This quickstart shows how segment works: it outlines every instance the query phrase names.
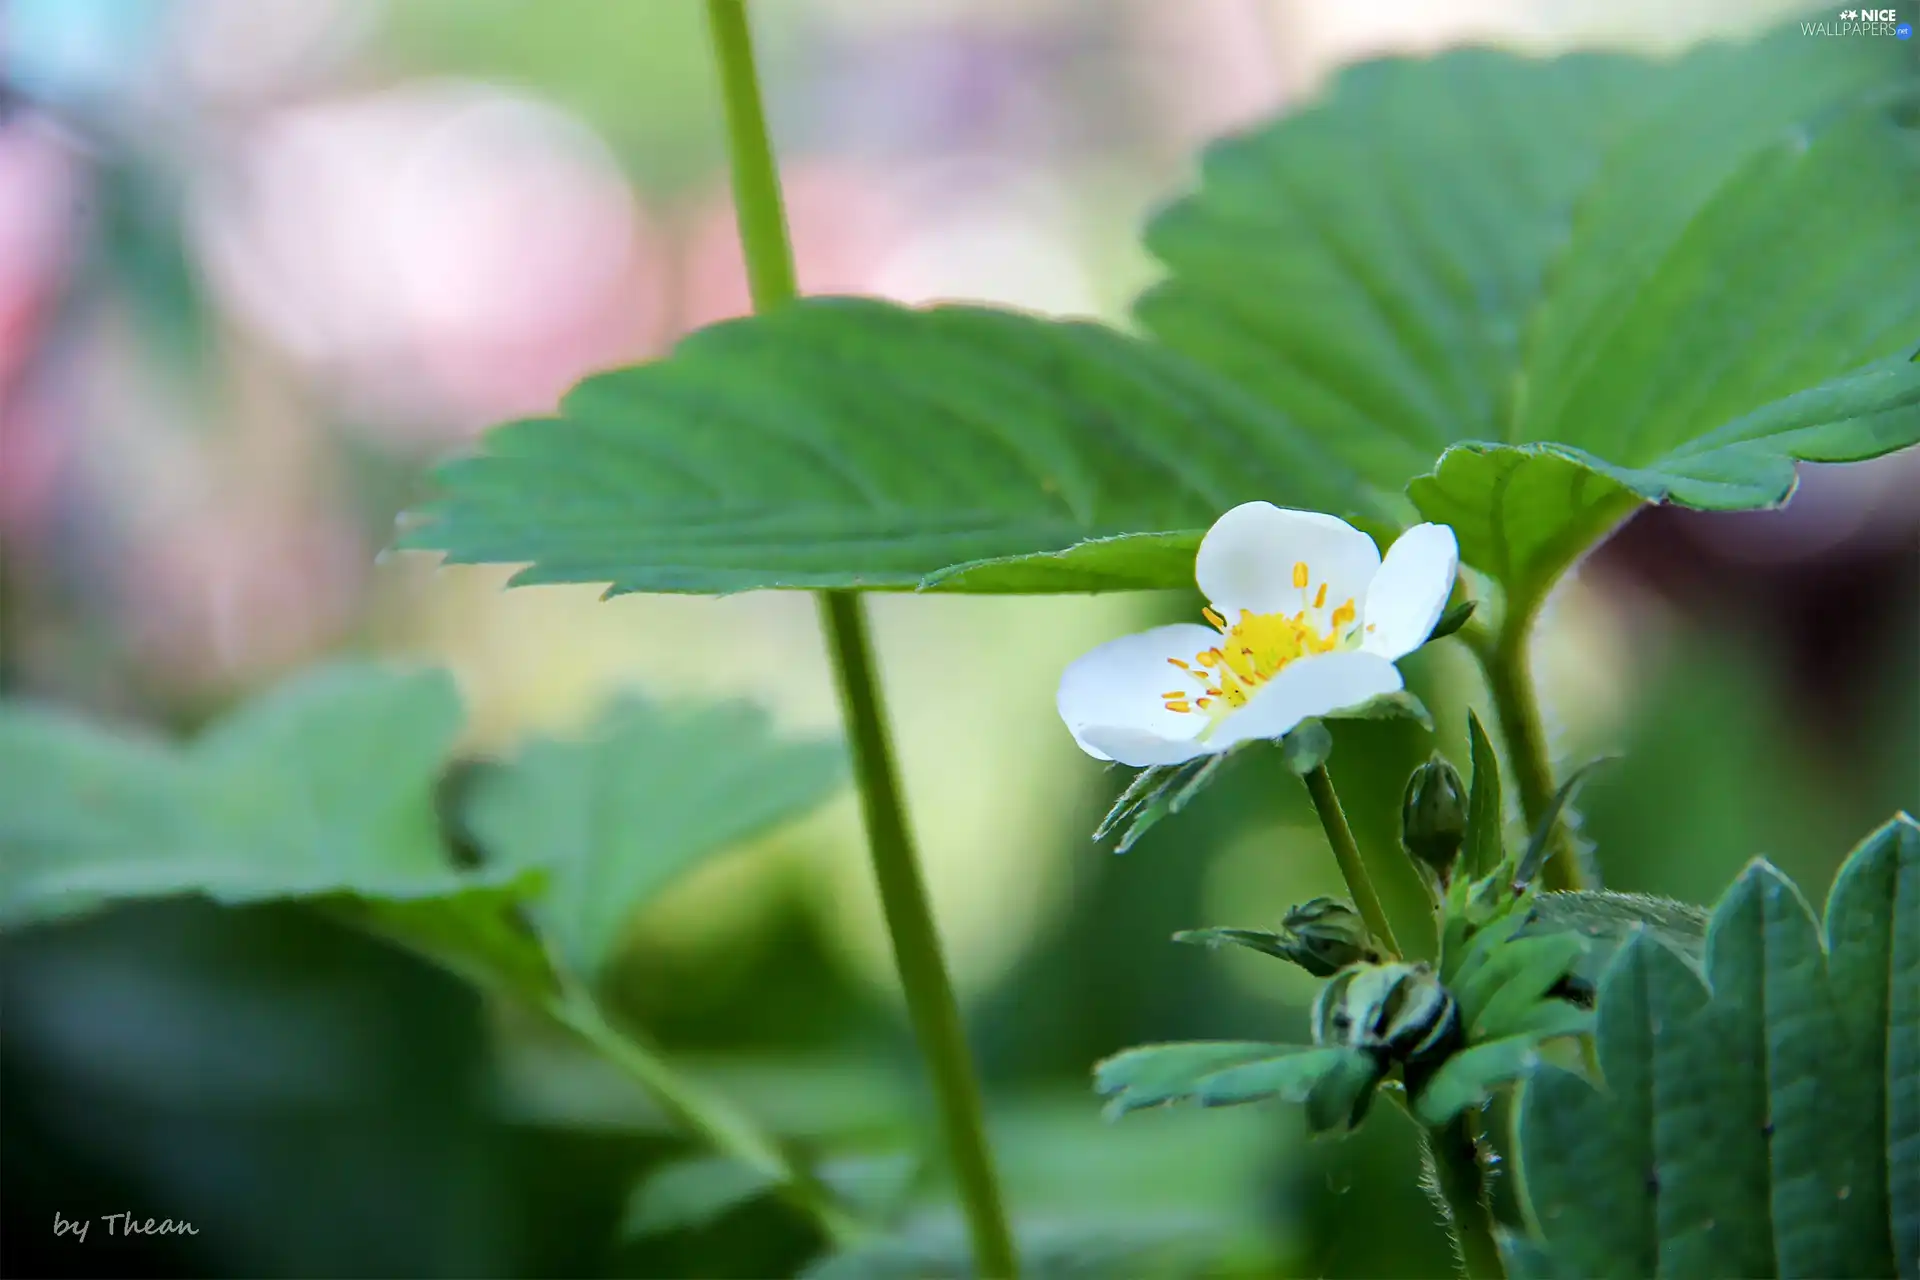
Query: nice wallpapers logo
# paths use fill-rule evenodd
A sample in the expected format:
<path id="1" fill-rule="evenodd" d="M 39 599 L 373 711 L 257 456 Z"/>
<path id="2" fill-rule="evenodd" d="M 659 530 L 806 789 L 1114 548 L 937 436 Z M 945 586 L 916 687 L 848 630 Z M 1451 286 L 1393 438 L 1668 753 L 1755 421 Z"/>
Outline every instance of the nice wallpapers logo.
<path id="1" fill-rule="evenodd" d="M 1912 23 L 1901 19 L 1897 10 L 1889 8 L 1875 9 L 1848 9 L 1840 10 L 1835 21 L 1805 21 L 1800 24 L 1803 34 L 1818 36 L 1892 36 L 1903 41 L 1912 37 Z"/>
<path id="2" fill-rule="evenodd" d="M 71 1237 L 78 1243 L 85 1243 L 91 1228 L 95 1223 L 105 1224 L 105 1235 L 112 1237 L 128 1237 L 154 1235 L 198 1235 L 198 1229 L 183 1220 L 146 1218 L 137 1218 L 130 1212 L 115 1213 L 93 1218 L 68 1218 L 56 1211 L 53 1234 L 57 1237 Z"/>

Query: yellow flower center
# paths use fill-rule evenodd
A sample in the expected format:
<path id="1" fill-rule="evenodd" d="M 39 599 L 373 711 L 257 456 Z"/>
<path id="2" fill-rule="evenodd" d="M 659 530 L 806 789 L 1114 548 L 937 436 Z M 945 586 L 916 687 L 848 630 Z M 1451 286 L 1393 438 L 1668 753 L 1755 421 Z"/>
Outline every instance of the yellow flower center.
<path id="1" fill-rule="evenodd" d="M 1355 602 L 1351 597 L 1334 608 L 1321 631 L 1318 617 L 1326 605 L 1328 586 L 1324 581 L 1310 593 L 1311 574 L 1305 561 L 1293 566 L 1293 585 L 1302 592 L 1300 610 L 1292 614 L 1278 613 L 1256 614 L 1244 609 L 1231 625 L 1210 607 L 1202 611 L 1207 620 L 1221 635 L 1221 643 L 1196 654 L 1192 662 L 1178 658 L 1167 660 L 1198 685 L 1198 692 L 1182 689 L 1162 693 L 1165 709 L 1178 713 L 1204 712 L 1212 722 L 1199 735 L 1203 738 L 1230 712 L 1246 704 L 1252 692 L 1298 658 L 1352 646 L 1359 634 Z"/>

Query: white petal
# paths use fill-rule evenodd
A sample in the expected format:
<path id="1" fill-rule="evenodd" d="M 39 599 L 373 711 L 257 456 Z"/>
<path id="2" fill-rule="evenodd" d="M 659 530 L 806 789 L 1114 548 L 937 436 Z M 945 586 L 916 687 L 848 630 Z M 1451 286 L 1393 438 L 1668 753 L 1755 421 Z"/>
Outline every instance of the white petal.
<path id="1" fill-rule="evenodd" d="M 1258 689 L 1245 706 L 1228 716 L 1209 740 L 1209 746 L 1220 749 L 1245 740 L 1279 738 L 1305 719 L 1356 706 L 1374 697 L 1402 689 L 1402 677 L 1391 661 L 1365 651 L 1347 650 L 1299 659 L 1283 668 L 1274 678 Z"/>
<path id="2" fill-rule="evenodd" d="M 1203 540 L 1196 557 L 1196 581 L 1201 591 L 1231 625 L 1243 609 L 1256 614 L 1282 612 L 1291 614 L 1312 606 L 1322 583 L 1328 586 L 1324 609 L 1330 611 L 1350 598 L 1358 608 L 1381 559 L 1372 538 L 1337 517 L 1320 513 L 1279 508 L 1265 502 L 1252 502 L 1233 508 L 1218 519 Z M 1304 590 L 1296 585 L 1296 565 L 1306 564 L 1309 584 Z"/>
<path id="3" fill-rule="evenodd" d="M 1218 643 L 1219 633 L 1199 624 L 1175 624 L 1127 636 L 1105 643 L 1070 664 L 1061 677 L 1056 699 L 1058 713 L 1083 750 L 1099 759 L 1113 759 L 1129 765 L 1168 763 L 1208 753 L 1209 748 L 1193 740 L 1210 721 L 1203 712 L 1172 713 L 1164 707 L 1164 693 L 1185 688 L 1197 696 L 1201 686 L 1167 660 L 1174 657 L 1192 663 L 1196 654 Z"/>
<path id="4" fill-rule="evenodd" d="M 1428 523 L 1410 528 L 1394 542 L 1368 590 L 1362 617 L 1365 626 L 1361 648 L 1393 661 L 1422 646 L 1443 613 L 1459 568 L 1456 536 L 1448 526 Z"/>
<path id="5" fill-rule="evenodd" d="M 1126 765 L 1138 767 L 1181 763 L 1204 755 L 1217 754 L 1231 744 L 1160 738 L 1144 731 L 1116 726 L 1096 726 L 1083 729 L 1076 737 L 1083 750 L 1099 759 L 1110 759 Z"/>

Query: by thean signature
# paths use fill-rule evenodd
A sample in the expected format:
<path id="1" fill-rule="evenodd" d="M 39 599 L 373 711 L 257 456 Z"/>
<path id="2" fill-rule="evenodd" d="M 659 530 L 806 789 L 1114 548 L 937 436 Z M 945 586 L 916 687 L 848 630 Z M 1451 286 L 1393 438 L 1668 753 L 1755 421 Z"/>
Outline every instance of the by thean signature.
<path id="1" fill-rule="evenodd" d="M 105 1234 L 109 1236 L 175 1235 L 198 1235 L 198 1229 L 184 1220 L 147 1218 L 138 1218 L 129 1211 L 92 1218 L 67 1218 L 56 1210 L 54 1226 L 54 1236 L 72 1236 L 77 1242 L 85 1243 L 90 1229 L 96 1222 L 105 1224 Z"/>

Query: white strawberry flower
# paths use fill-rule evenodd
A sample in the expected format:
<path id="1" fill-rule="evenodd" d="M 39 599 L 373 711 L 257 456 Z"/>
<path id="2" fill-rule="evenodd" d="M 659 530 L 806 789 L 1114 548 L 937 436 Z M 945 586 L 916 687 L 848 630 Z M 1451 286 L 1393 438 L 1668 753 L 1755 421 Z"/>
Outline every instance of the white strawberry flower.
<path id="1" fill-rule="evenodd" d="M 1057 710 L 1080 747 L 1095 758 L 1135 766 L 1176 764 L 1256 739 L 1278 739 L 1306 719 L 1351 709 L 1404 686 L 1395 662 L 1425 643 L 1445 609 L 1458 569 L 1457 540 L 1449 527 L 1430 523 L 1411 527 L 1394 542 L 1383 561 L 1371 537 L 1336 517 L 1253 502 L 1230 509 L 1209 530 L 1196 554 L 1195 581 L 1212 606 L 1204 611 L 1209 624 L 1166 625 L 1108 642 L 1076 660 L 1064 671 L 1057 694 Z"/>

